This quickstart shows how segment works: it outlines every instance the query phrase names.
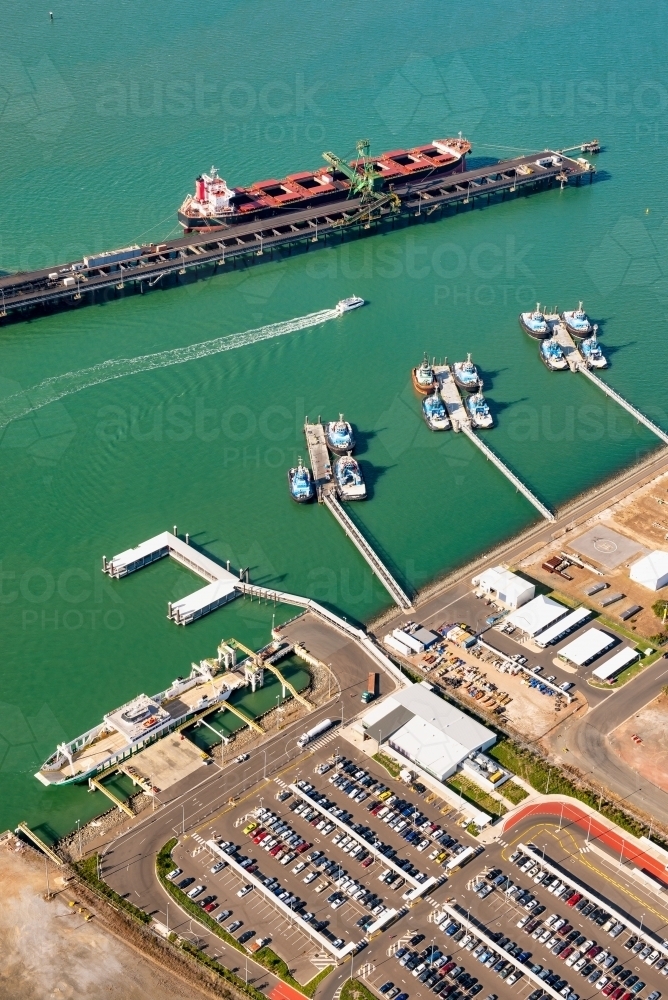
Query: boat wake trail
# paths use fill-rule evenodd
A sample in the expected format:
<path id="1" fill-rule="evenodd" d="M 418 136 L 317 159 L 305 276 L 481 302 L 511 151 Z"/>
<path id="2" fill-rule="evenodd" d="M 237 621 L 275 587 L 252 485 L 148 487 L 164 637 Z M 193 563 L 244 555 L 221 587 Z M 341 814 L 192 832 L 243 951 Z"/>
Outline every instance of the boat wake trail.
<path id="1" fill-rule="evenodd" d="M 175 349 L 137 357 L 109 360 L 85 369 L 52 377 L 30 388 L 0 400 L 0 430 L 13 421 L 64 397 L 101 383 L 147 371 L 184 363 L 270 339 L 286 335 L 319 325 L 335 318 L 340 314 L 334 309 L 326 309 L 289 320 Z"/>

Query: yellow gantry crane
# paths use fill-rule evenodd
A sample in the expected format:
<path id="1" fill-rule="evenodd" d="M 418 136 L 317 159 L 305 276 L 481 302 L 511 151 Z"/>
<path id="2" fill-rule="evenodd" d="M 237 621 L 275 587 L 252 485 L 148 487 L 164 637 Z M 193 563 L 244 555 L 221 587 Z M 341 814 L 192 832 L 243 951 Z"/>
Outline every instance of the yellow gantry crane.
<path id="1" fill-rule="evenodd" d="M 293 685 L 275 665 L 263 659 L 254 651 L 235 638 L 229 638 L 224 644 L 234 649 L 238 649 L 247 655 L 258 668 L 266 669 L 275 675 L 282 685 L 285 691 L 286 688 L 295 699 L 309 710 L 313 710 L 315 706 L 299 693 Z"/>

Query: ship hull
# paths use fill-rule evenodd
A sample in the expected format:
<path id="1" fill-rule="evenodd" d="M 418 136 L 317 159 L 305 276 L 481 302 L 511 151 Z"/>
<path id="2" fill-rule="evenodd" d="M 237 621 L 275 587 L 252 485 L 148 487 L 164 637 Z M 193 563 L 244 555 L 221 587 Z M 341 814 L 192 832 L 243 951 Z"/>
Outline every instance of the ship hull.
<path id="1" fill-rule="evenodd" d="M 470 393 L 478 392 L 482 387 L 482 383 L 480 379 L 477 379 L 471 382 L 464 382 L 457 376 L 456 371 L 453 371 L 453 378 L 455 383 L 460 390 Z"/>
<path id="2" fill-rule="evenodd" d="M 537 332 L 528 326 L 523 319 L 522 314 L 519 315 L 519 322 L 520 326 L 524 332 L 534 339 L 539 340 L 543 340 L 550 336 L 549 326 L 544 332 Z"/>
<path id="3" fill-rule="evenodd" d="M 579 340 L 585 339 L 591 336 L 593 328 L 590 323 L 588 329 L 584 329 L 580 328 L 579 330 L 573 327 L 565 317 L 561 318 L 567 330 L 572 337 Z"/>

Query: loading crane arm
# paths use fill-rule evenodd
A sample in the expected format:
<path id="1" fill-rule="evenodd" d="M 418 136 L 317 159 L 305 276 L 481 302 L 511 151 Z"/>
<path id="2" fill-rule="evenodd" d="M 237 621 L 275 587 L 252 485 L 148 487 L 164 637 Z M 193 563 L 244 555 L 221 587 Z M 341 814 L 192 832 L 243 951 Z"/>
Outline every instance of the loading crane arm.
<path id="1" fill-rule="evenodd" d="M 370 147 L 369 140 L 361 140 L 356 144 L 358 158 L 353 166 L 332 152 L 323 152 L 323 157 L 332 167 L 345 175 L 350 182 L 350 196 L 359 196 L 363 200 L 374 200 L 382 196 L 381 188 L 383 179 L 382 174 L 375 170 L 373 163 L 369 155 Z"/>

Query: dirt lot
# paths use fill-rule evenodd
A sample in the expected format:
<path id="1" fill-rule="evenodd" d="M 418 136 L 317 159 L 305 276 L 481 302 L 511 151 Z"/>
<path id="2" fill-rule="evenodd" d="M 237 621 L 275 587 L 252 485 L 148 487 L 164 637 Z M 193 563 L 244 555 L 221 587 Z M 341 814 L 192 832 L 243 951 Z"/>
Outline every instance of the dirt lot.
<path id="1" fill-rule="evenodd" d="M 664 790 L 668 790 L 668 697 L 662 694 L 619 726 L 610 736 L 609 741 L 612 748 L 627 765 Z M 642 741 L 634 740 L 634 736 Z"/>
<path id="2" fill-rule="evenodd" d="M 666 597 L 666 589 L 655 593 L 630 580 L 628 566 L 642 556 L 642 550 L 610 570 L 605 564 L 606 558 L 599 564 L 592 558 L 583 561 L 593 563 L 605 573 L 602 577 L 586 569 L 573 565 L 566 571 L 574 578 L 570 582 L 560 575 L 549 573 L 540 567 L 550 557 L 571 551 L 577 553 L 572 544 L 596 526 L 619 533 L 648 549 L 668 549 L 668 476 L 661 476 L 638 493 L 621 501 L 539 551 L 521 564 L 521 568 L 531 577 L 604 615 L 645 640 L 661 630 L 661 622 L 650 609 L 653 602 Z M 643 609 L 625 624 L 618 615 L 632 605 L 639 605 Z M 585 594 L 585 590 L 596 582 L 606 582 L 609 588 L 589 598 Z M 624 598 L 607 608 L 600 606 L 606 596 L 616 592 L 624 594 Z"/>
<path id="3" fill-rule="evenodd" d="M 19 854 L 0 844 L 0 894 L 4 903 L 0 912 L 0 939 L 3 955 L 0 964 L 0 999 L 5 1000 L 67 1000 L 84 997 L 90 1000 L 113 998 L 120 1000 L 144 1000 L 158 996 L 163 1000 L 179 1000 L 206 996 L 191 986 L 187 986 L 109 934 L 97 919 L 86 921 L 76 907 L 70 908 L 61 892 L 51 903 L 44 900 L 45 882 L 44 862 L 28 849 Z"/>

